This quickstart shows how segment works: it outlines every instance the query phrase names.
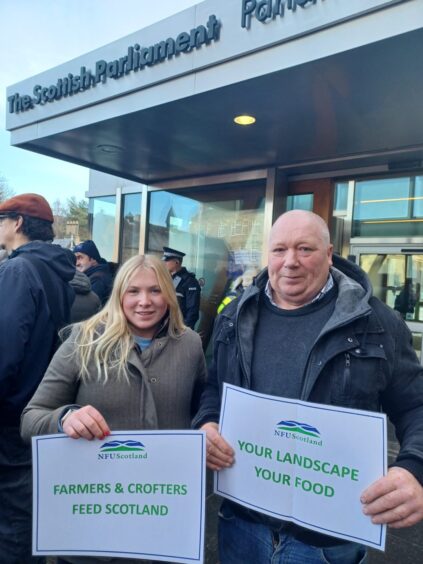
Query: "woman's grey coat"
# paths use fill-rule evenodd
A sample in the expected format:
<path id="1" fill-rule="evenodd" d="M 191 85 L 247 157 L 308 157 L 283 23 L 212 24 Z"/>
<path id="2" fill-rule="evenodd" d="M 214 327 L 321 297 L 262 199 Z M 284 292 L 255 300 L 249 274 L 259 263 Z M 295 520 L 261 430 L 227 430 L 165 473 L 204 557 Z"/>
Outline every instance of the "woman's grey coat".
<path id="1" fill-rule="evenodd" d="M 206 376 L 205 360 L 199 335 L 187 327 L 185 332 L 176 339 L 165 336 L 154 339 L 151 345 L 141 353 L 137 345 L 132 349 L 128 362 L 128 380 L 117 380 L 116 370 L 111 369 L 107 383 L 96 378 L 96 369 L 92 361 L 88 371 L 94 376 L 87 381 L 81 381 L 79 374 L 80 367 L 75 354 L 75 330 L 56 352 L 37 391 L 23 412 L 21 420 L 21 435 L 28 442 L 33 435 L 57 433 L 59 421 L 70 406 L 92 405 L 101 413 L 112 430 L 184 429 L 190 427 L 191 419 L 196 410 Z M 110 564 L 137 564 L 140 560 L 105 557 L 85 557 L 61 556 L 67 562 L 77 564 L 91 564 L 103 562 Z"/>
<path id="2" fill-rule="evenodd" d="M 111 430 L 158 429 L 180 429 L 189 428 L 195 405 L 204 383 L 206 371 L 200 336 L 188 328 L 177 339 L 165 336 L 154 339 L 151 345 L 141 353 L 135 344 L 128 360 L 128 380 L 117 380 L 116 369 L 110 368 L 107 384 L 97 378 L 94 362 L 90 362 L 89 369 L 90 379 L 82 381 L 79 376 L 80 368 L 78 360 L 74 333 L 63 343 L 54 356 L 41 383 L 33 397 L 23 412 L 21 420 L 21 433 L 24 440 L 29 440 L 32 436 L 57 432 L 59 419 L 70 406 L 92 405 L 103 415 Z"/>

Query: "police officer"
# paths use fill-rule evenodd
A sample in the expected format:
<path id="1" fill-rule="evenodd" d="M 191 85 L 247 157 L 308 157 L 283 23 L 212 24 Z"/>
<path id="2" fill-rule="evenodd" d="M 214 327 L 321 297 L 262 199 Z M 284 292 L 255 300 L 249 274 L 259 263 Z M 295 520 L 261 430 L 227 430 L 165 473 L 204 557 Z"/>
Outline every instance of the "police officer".
<path id="1" fill-rule="evenodd" d="M 186 325 L 193 329 L 199 317 L 200 297 L 201 288 L 196 278 L 194 273 L 188 272 L 186 268 L 182 266 L 182 263 L 185 253 L 168 247 L 163 247 L 163 253 L 162 260 L 165 261 L 166 266 L 172 277 L 180 308 Z"/>

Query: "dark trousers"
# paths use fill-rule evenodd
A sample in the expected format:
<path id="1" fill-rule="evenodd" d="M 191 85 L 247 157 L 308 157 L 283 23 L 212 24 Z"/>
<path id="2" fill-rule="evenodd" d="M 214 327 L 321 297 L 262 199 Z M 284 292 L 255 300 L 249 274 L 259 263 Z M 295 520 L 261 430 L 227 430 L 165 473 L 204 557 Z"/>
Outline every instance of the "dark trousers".
<path id="1" fill-rule="evenodd" d="M 0 431 L 0 564 L 43 564 L 46 559 L 32 557 L 32 483 L 31 448 L 23 444 L 17 427 L 2 427 Z"/>

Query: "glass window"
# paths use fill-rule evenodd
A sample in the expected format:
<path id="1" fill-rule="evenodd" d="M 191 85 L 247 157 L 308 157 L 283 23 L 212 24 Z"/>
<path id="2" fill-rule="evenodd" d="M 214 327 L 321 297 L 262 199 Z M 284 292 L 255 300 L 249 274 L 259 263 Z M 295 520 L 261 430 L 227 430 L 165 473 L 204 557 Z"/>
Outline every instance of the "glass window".
<path id="1" fill-rule="evenodd" d="M 352 236 L 399 237 L 423 235 L 423 181 L 421 177 L 400 177 L 357 181 L 355 187 Z"/>
<path id="2" fill-rule="evenodd" d="M 297 209 L 309 211 L 313 211 L 314 196 L 313 192 L 309 194 L 288 195 L 287 200 L 287 211 Z"/>
<path id="3" fill-rule="evenodd" d="M 415 192 L 413 204 L 413 217 L 418 218 L 423 218 L 423 176 L 419 176 L 415 178 Z"/>
<path id="4" fill-rule="evenodd" d="M 338 215 L 343 212 L 346 213 L 348 205 L 348 189 L 349 185 L 348 182 L 339 182 L 335 184 L 334 207 L 334 212 L 338 212 Z"/>
<path id="5" fill-rule="evenodd" d="M 95 243 L 102 257 L 110 262 L 113 258 L 115 232 L 116 200 L 116 196 L 103 196 L 90 199 L 89 210 L 89 216 L 90 230 L 92 235 L 92 239 Z"/>
<path id="6" fill-rule="evenodd" d="M 367 273 L 371 281 L 374 295 L 398 312 L 407 322 L 423 322 L 423 254 L 400 254 L 368 251 L 370 252 L 360 254 L 359 264 Z M 422 333 L 413 331 L 413 342 L 417 355 L 421 358 L 422 348 Z"/>
<path id="7" fill-rule="evenodd" d="M 150 193 L 148 228 L 148 252 L 162 255 L 162 246 L 168 246 L 186 253 L 183 264 L 189 271 L 194 271 L 202 286 L 201 313 L 196 329 L 202 334 L 204 345 L 208 343 L 217 309 L 222 299 L 240 276 L 250 280 L 251 273 L 256 274 L 261 267 L 264 221 L 265 183 L 249 182 L 248 183 L 214 186 L 173 192 L 163 191 Z"/>
<path id="8" fill-rule="evenodd" d="M 139 253 L 140 226 L 141 220 L 141 193 L 135 193 L 133 194 L 125 194 L 122 199 L 122 216 L 121 227 L 120 250 L 120 262 L 123 262 Z"/>
<path id="9" fill-rule="evenodd" d="M 360 255 L 360 265 L 368 274 L 372 284 L 374 295 L 391 307 L 397 310 L 406 319 L 412 321 L 423 321 L 423 255 L 374 253 L 369 252 Z"/>

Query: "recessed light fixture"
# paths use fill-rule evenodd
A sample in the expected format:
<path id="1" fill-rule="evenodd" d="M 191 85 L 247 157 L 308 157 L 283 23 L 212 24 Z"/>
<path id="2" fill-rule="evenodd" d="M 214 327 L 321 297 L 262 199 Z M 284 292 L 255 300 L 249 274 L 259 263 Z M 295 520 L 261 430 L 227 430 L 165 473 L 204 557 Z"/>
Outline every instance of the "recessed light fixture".
<path id="1" fill-rule="evenodd" d="M 118 153 L 124 150 L 121 147 L 113 145 L 107 144 L 101 144 L 96 146 L 96 147 L 99 151 L 109 154 Z"/>
<path id="2" fill-rule="evenodd" d="M 234 122 L 239 125 L 243 125 L 245 126 L 253 124 L 256 122 L 256 118 L 252 116 L 248 115 L 239 115 L 234 118 Z"/>

